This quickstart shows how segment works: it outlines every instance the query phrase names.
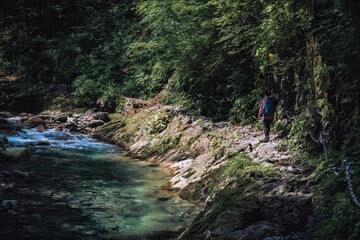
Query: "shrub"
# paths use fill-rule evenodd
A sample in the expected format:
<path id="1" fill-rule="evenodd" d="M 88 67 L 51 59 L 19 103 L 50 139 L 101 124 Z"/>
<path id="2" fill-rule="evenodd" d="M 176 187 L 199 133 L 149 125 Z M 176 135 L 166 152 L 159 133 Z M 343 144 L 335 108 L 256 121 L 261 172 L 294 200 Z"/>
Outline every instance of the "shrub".
<path id="1" fill-rule="evenodd" d="M 123 102 L 123 98 L 121 95 L 121 90 L 119 86 L 112 84 L 107 86 L 101 97 L 102 107 L 104 111 L 113 112 L 122 112 Z"/>
<path id="2" fill-rule="evenodd" d="M 91 79 L 89 79 L 85 76 L 83 75 L 79 77 L 74 81 L 73 86 L 75 88 L 74 97 L 74 102 L 75 106 L 80 107 L 92 107 L 96 106 L 96 102 L 101 92 L 100 85 L 99 83 Z"/>
<path id="3" fill-rule="evenodd" d="M 257 116 L 258 112 L 258 108 L 259 109 L 257 104 L 261 102 L 260 101 L 259 95 L 260 96 L 257 92 L 258 91 L 253 91 L 253 92 L 247 95 L 245 95 L 235 100 L 235 102 L 233 106 L 230 111 L 230 115 L 229 120 L 233 123 L 239 123 L 246 124 L 252 121 L 253 121 L 253 116 Z"/>

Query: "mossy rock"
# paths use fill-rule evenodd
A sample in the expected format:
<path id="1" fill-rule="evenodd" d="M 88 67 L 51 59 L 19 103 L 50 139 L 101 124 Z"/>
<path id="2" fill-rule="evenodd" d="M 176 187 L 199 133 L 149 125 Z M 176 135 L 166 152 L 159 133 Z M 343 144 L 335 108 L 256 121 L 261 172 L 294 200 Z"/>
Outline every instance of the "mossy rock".
<path id="1" fill-rule="evenodd" d="M 29 150 L 27 148 L 21 147 L 10 147 L 5 150 L 1 152 L 0 153 L 0 159 L 4 160 L 8 160 L 17 161 L 24 160 L 30 158 L 31 154 Z"/>

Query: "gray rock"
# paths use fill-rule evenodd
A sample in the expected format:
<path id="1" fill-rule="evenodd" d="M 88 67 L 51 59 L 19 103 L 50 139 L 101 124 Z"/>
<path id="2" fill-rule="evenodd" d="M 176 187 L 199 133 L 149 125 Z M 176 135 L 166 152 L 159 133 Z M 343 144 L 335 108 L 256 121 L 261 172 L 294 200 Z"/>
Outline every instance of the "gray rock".
<path id="1" fill-rule="evenodd" d="M 9 112 L 3 111 L 4 112 L 0 112 L 0 118 L 11 118 L 12 116 L 13 115 Z"/>
<path id="2" fill-rule="evenodd" d="M 295 208 L 293 208 L 291 212 L 285 215 L 283 218 L 285 221 L 287 225 L 294 224 L 292 225 L 296 225 L 299 224 L 302 219 L 303 215 L 304 214 L 302 214 Z"/>
<path id="3" fill-rule="evenodd" d="M 206 230 L 204 233 L 204 235 L 205 239 L 209 239 L 211 236 L 211 231 L 210 230 Z"/>
<path id="4" fill-rule="evenodd" d="M 251 203 L 249 202 L 247 206 L 244 206 L 244 208 L 229 209 L 218 216 L 214 222 L 216 226 L 218 226 L 213 233 L 214 236 L 226 236 L 230 238 L 233 236 L 233 232 L 234 232 L 239 229 L 242 229 L 250 223 L 256 218 L 258 207 L 255 203 Z"/>
<path id="5" fill-rule="evenodd" d="M 51 116 L 49 115 L 36 115 L 38 116 L 34 116 L 34 118 L 39 118 L 45 120 L 50 119 Z"/>
<path id="6" fill-rule="evenodd" d="M 55 140 L 59 140 L 66 141 L 74 139 L 73 136 L 72 136 L 69 134 L 60 134 L 62 135 L 58 135 L 54 137 Z"/>
<path id="7" fill-rule="evenodd" d="M 70 132 L 78 132 L 82 129 L 80 128 L 78 128 L 76 124 L 72 122 L 70 122 L 63 125 L 63 127 L 67 129 L 69 129 Z"/>
<path id="8" fill-rule="evenodd" d="M 7 214 L 14 215 L 19 215 L 20 213 L 10 209 L 11 210 L 6 211 L 9 213 Z"/>
<path id="9" fill-rule="evenodd" d="M 12 215 L 12 216 L 21 214 L 15 211 L 10 209 L 9 211 L 8 209 L 8 214 Z"/>
<path id="10" fill-rule="evenodd" d="M 56 126 L 56 131 L 62 131 L 64 127 L 60 125 L 58 126 Z"/>
<path id="11" fill-rule="evenodd" d="M 192 123 L 192 119 L 190 117 L 186 116 L 187 117 L 183 117 L 185 118 L 181 121 L 182 125 L 192 124 L 190 123 Z"/>
<path id="12" fill-rule="evenodd" d="M 99 126 L 102 126 L 104 123 L 104 121 L 100 120 L 93 120 L 89 122 L 85 122 L 84 125 L 86 125 L 86 126 L 91 128 L 95 128 Z"/>
<path id="13" fill-rule="evenodd" d="M 27 113 L 20 113 L 19 115 L 20 119 L 22 117 L 26 117 L 30 115 Z"/>
<path id="14" fill-rule="evenodd" d="M 105 122 L 109 122 L 110 120 L 109 113 L 105 112 L 98 112 L 94 114 L 94 119 L 97 120 L 101 120 Z"/>
<path id="15" fill-rule="evenodd" d="M 281 226 L 270 223 L 270 222 L 265 221 L 261 223 L 260 222 L 256 224 L 249 226 L 243 230 L 242 234 L 237 236 L 236 240 L 262 240 L 267 237 L 277 236 L 281 234 L 282 230 Z"/>
<path id="16" fill-rule="evenodd" d="M 37 213 L 33 214 L 30 216 L 36 219 L 41 220 L 43 217 L 41 214 Z"/>
<path id="17" fill-rule="evenodd" d="M 46 121 L 40 117 L 38 116 L 34 117 L 31 117 L 29 120 L 29 124 L 28 122 L 29 127 L 34 128 L 32 127 L 36 127 L 40 125 L 46 126 Z"/>
<path id="18" fill-rule="evenodd" d="M 0 159 L 7 160 L 15 160 L 15 161 L 28 159 L 31 155 L 30 151 L 26 148 L 22 147 L 10 147 L 4 150 L 5 151 L 0 152 Z"/>
<path id="19" fill-rule="evenodd" d="M 45 129 L 44 125 L 38 125 L 37 128 L 38 133 L 39 132 L 43 132 Z"/>
<path id="20" fill-rule="evenodd" d="M 13 176 L 18 177 L 24 177 L 25 178 L 30 176 L 30 173 L 28 172 L 18 171 L 14 171 L 13 174 Z"/>
<path id="21" fill-rule="evenodd" d="M 0 206 L 4 209 L 16 209 L 18 206 L 18 201 L 16 200 L 6 200 L 2 201 L 2 202 Z"/>
<path id="22" fill-rule="evenodd" d="M 67 122 L 68 118 L 69 117 L 64 115 L 62 116 L 58 116 L 54 118 L 54 121 L 57 122 L 63 123 Z"/>
<path id="23" fill-rule="evenodd" d="M 304 240 L 308 239 L 307 235 L 305 234 L 307 233 L 301 232 L 297 232 L 293 234 L 292 237 L 293 240 Z"/>
<path id="24" fill-rule="evenodd" d="M 96 235 L 97 232 L 94 230 L 89 230 L 82 232 L 86 235 L 91 236 Z"/>
<path id="25" fill-rule="evenodd" d="M 69 129 L 77 126 L 76 125 L 76 124 L 72 122 L 70 122 L 63 125 L 64 128 Z"/>

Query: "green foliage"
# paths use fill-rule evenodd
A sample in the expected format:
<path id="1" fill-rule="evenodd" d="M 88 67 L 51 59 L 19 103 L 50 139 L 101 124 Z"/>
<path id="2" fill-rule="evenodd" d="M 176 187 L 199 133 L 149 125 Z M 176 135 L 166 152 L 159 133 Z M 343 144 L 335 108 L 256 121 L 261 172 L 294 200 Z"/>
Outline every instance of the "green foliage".
<path id="1" fill-rule="evenodd" d="M 166 129 L 168 124 L 170 121 L 170 120 L 169 116 L 165 114 L 160 114 L 162 115 L 158 115 L 153 119 L 149 122 L 149 132 L 152 134 L 159 133 Z"/>
<path id="2" fill-rule="evenodd" d="M 74 105 L 69 98 L 62 96 L 55 97 L 51 96 L 47 96 L 42 100 L 44 107 L 44 109 L 57 111 L 61 111 L 66 112 L 73 111 L 73 105 Z"/>
<path id="3" fill-rule="evenodd" d="M 188 95 L 186 93 L 175 91 L 177 90 L 172 89 L 168 89 L 164 91 L 163 91 L 160 96 L 160 100 L 162 104 L 178 106 L 186 110 L 190 110 L 194 113 L 196 114 L 200 114 L 200 110 L 198 107 L 196 99 L 192 98 Z"/>
<path id="4" fill-rule="evenodd" d="M 230 161 L 223 170 L 222 173 L 222 177 L 234 177 L 239 178 L 243 176 L 245 167 L 249 166 L 252 163 L 250 159 L 246 155 L 242 155 L 239 157 L 237 157 Z"/>
<path id="5" fill-rule="evenodd" d="M 246 3 L 230 3 L 226 1 L 212 1 L 204 2 L 183 0 L 181 1 L 144 1 L 137 5 L 137 11 L 143 18 L 141 23 L 146 34 L 140 37 L 139 41 L 130 45 L 130 53 L 135 65 L 143 64 L 144 67 L 137 69 L 142 72 L 135 81 L 145 82 L 157 86 L 159 82 L 166 83 L 172 72 L 171 82 L 178 93 L 184 92 L 195 102 L 193 110 L 202 114 L 211 116 L 215 119 L 226 119 L 231 105 L 229 99 L 235 99 L 247 91 L 253 82 L 250 65 L 252 60 L 247 59 L 249 50 L 249 40 L 255 29 L 249 24 L 256 19 L 250 16 L 252 10 L 256 10 L 257 5 L 252 1 L 251 5 Z M 228 6 L 224 12 L 224 4 Z"/>
<path id="6" fill-rule="evenodd" d="M 254 121 L 254 115 L 257 119 L 258 115 L 259 105 L 258 105 L 261 100 L 261 98 L 259 98 L 258 90 L 254 90 L 251 94 L 246 95 L 237 99 L 234 104 L 231 110 L 230 111 L 230 115 L 229 120 L 233 123 L 239 122 L 243 124 L 246 124 Z"/>
<path id="7" fill-rule="evenodd" d="M 350 195 L 347 182 L 344 174 L 337 176 L 331 172 L 324 173 L 323 168 L 319 166 L 319 183 L 318 185 L 319 197 L 318 201 L 322 202 L 321 206 L 326 216 L 321 225 L 316 232 L 321 238 L 328 239 L 328 238 L 335 239 L 358 239 L 360 236 L 359 226 L 360 222 L 360 214 Z M 352 182 L 356 195 L 359 196 L 360 190 L 360 180 L 352 174 Z M 336 165 L 340 165 L 340 154 L 334 154 L 330 161 Z M 351 167 L 353 173 L 357 172 L 359 168 L 355 166 Z M 322 159 L 325 169 L 328 163 Z"/>
<path id="8" fill-rule="evenodd" d="M 218 170 L 212 174 L 210 174 L 211 178 L 211 182 L 209 182 L 207 190 L 209 195 L 213 195 L 215 192 L 219 191 L 218 186 L 220 186 L 224 179 L 233 179 L 237 181 L 242 181 L 247 178 L 246 175 L 253 171 L 259 171 L 263 173 L 263 177 L 272 177 L 279 176 L 279 172 L 273 167 L 267 166 L 261 165 L 263 164 L 253 162 L 247 155 L 243 154 L 239 154 L 231 158 L 229 162 L 219 170 Z"/>
<path id="9" fill-rule="evenodd" d="M 96 106 L 96 102 L 101 92 L 100 85 L 100 84 L 93 80 L 89 79 L 85 76 L 80 76 L 74 81 L 73 85 L 76 89 L 74 93 L 74 102 L 76 106 L 81 107 L 92 107 Z"/>
<path id="10" fill-rule="evenodd" d="M 124 101 L 123 97 L 121 97 L 121 88 L 118 86 L 114 84 L 106 86 L 106 88 L 102 93 L 101 97 L 100 98 L 103 103 L 102 106 L 105 111 L 114 112 L 121 112 L 123 111 L 123 107 Z"/>

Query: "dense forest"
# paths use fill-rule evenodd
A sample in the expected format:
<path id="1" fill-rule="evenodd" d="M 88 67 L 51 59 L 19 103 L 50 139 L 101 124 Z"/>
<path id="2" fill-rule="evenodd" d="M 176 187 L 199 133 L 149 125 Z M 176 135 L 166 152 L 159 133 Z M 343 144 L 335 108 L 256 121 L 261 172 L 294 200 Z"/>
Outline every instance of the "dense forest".
<path id="1" fill-rule="evenodd" d="M 0 11 L 0 69 L 18 80 L 17 98 L 34 93 L 36 85 L 65 84 L 73 90 L 68 103 L 80 108 L 92 108 L 102 101 L 107 112 L 121 111 L 121 96 L 149 99 L 157 96 L 163 104 L 179 105 L 196 113 L 207 116 L 216 121 L 229 121 L 233 123 L 252 124 L 265 89 L 270 87 L 279 101 L 280 121 L 275 125 L 283 136 L 290 136 L 293 147 L 300 148 L 299 161 L 307 161 L 318 168 L 318 206 L 326 214 L 316 233 L 323 239 L 335 239 L 347 236 L 354 240 L 360 233 L 360 215 L 355 196 L 360 197 L 360 180 L 356 175 L 357 161 L 360 154 L 360 2 L 353 0 L 247 0 L 241 1 L 219 0 L 88 0 L 61 1 L 57 0 L 20 0 L 8 1 L 2 0 Z M 353 193 L 351 197 L 345 175 L 336 176 L 330 168 L 342 166 L 342 156 L 353 163 L 351 167 Z"/>

